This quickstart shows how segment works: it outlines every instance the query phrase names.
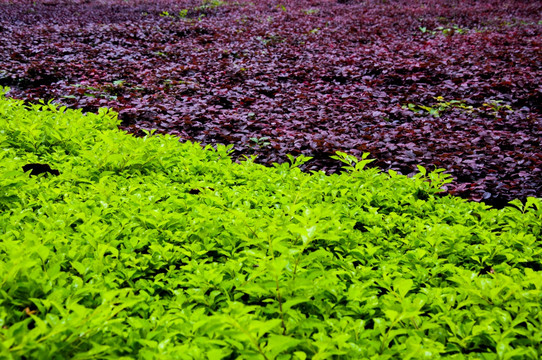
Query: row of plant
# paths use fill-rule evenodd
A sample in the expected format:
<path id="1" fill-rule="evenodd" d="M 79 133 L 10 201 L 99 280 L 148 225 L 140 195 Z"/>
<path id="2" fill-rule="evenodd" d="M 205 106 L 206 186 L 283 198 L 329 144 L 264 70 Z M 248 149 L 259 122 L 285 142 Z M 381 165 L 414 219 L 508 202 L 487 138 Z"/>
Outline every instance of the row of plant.
<path id="1" fill-rule="evenodd" d="M 339 153 L 335 157 L 346 165 L 348 172 L 327 176 L 323 172 L 303 173 L 298 167 L 309 159 L 302 156 L 269 168 L 254 163 L 253 157 L 236 164 L 230 157 L 231 146 L 203 147 L 196 143 L 178 141 L 177 137 L 148 134 L 138 139 L 117 130 L 117 114 L 106 110 L 86 114 L 48 104 L 25 106 L 22 102 L 1 97 L 0 110 L 0 359 L 439 359 L 539 359 L 542 355 L 542 246 L 542 200 L 530 197 L 525 204 L 515 201 L 500 211 L 488 206 L 438 194 L 450 177 L 440 170 L 427 172 L 422 166 L 413 178 L 366 168 L 371 159 Z"/>

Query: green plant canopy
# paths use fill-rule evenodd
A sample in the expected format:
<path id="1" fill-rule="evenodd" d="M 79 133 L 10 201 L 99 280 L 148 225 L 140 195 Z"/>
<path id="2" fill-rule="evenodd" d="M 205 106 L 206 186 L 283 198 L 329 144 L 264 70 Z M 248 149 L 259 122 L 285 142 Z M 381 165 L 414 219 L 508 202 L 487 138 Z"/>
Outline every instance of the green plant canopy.
<path id="1" fill-rule="evenodd" d="M 117 130 L 117 114 L 103 109 L 97 114 L 67 110 L 50 104 L 30 105 L 0 96 L 0 359 L 439 359 L 538 359 L 542 357 L 541 199 L 530 198 L 523 204 L 517 200 L 502 210 L 437 194 L 449 178 L 440 170 L 427 173 L 423 167 L 414 178 L 365 168 L 369 158 L 358 159 L 340 152 L 337 157 L 349 165 L 347 173 L 328 176 L 321 172 L 306 174 L 297 169 L 307 158 L 291 158 L 291 162 L 267 168 L 251 161 L 231 162 L 228 146 L 204 147 L 169 136 L 134 137 Z"/>

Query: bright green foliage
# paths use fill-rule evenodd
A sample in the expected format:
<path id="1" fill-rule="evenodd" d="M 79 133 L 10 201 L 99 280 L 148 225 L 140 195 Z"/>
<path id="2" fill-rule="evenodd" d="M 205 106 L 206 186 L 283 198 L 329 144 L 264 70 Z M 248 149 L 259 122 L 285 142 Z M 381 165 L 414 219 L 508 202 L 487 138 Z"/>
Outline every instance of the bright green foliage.
<path id="1" fill-rule="evenodd" d="M 457 25 L 453 25 L 452 27 L 446 27 L 440 26 L 435 29 L 436 30 L 430 30 L 426 28 L 428 27 L 421 27 L 420 25 L 419 30 L 423 33 L 428 33 L 432 35 L 439 35 L 441 34 L 446 36 L 450 36 L 456 34 L 463 34 L 467 33 L 470 29 L 462 28 L 458 27 Z"/>
<path id="2" fill-rule="evenodd" d="M 542 357 L 542 296 L 541 247 L 542 201 L 532 198 L 501 210 L 455 198 L 436 195 L 449 178 L 440 170 L 429 173 L 423 168 L 412 178 L 365 168 L 369 161 L 338 152 L 337 158 L 349 165 L 346 174 L 327 176 L 323 173 L 303 174 L 298 167 L 308 159 L 300 157 L 268 169 L 249 160 L 236 164 L 228 157 L 229 147 L 219 146 L 216 150 L 165 136 L 132 137 L 117 130 L 116 114 L 103 110 L 98 114 L 84 114 L 47 104 L 25 107 L 20 101 L 0 99 L 0 359 L 440 359 L 538 359 Z M 32 162 L 47 163 L 61 174 L 30 176 L 21 167 Z"/>
<path id="3" fill-rule="evenodd" d="M 432 106 L 418 105 L 409 102 L 408 105 L 403 105 L 402 108 L 410 110 L 416 113 L 424 114 L 425 112 L 437 118 L 444 112 L 456 109 L 470 113 L 476 112 L 481 113 L 488 113 L 498 118 L 501 112 L 509 112 L 513 111 L 509 105 L 501 104 L 503 101 L 491 101 L 484 103 L 482 107 L 476 108 L 470 105 L 466 105 L 464 101 L 458 100 L 451 100 L 447 101 L 441 96 L 433 97 L 438 102 Z"/>
<path id="4" fill-rule="evenodd" d="M 200 21 L 204 16 L 205 18 L 205 13 L 200 13 L 219 7 L 228 5 L 228 3 L 220 0 L 202 0 L 200 5 L 189 9 L 185 8 L 178 11 L 177 16 L 181 19 L 185 20 L 189 20 L 191 13 L 194 13 L 191 15 L 197 14 Z M 174 19 L 177 17 L 173 14 L 168 11 L 162 11 L 158 16 Z"/>
<path id="5" fill-rule="evenodd" d="M 320 10 L 321 9 L 315 8 L 306 8 L 308 9 L 303 9 L 302 12 L 306 15 L 314 15 L 319 14 Z"/>

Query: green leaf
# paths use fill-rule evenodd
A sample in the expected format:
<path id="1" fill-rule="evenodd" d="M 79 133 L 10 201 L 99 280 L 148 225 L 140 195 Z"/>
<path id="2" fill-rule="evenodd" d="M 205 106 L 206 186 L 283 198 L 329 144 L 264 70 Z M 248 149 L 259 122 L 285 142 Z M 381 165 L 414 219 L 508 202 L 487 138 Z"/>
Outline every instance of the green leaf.
<path id="1" fill-rule="evenodd" d="M 401 298 L 405 298 L 408 292 L 412 289 L 413 285 L 413 283 L 412 279 L 408 279 L 401 278 L 393 280 L 393 284 L 394 290 L 398 293 Z"/>
<path id="2" fill-rule="evenodd" d="M 75 261 L 72 261 L 70 264 L 79 274 L 84 275 L 86 274 L 87 270 L 87 269 L 84 265 L 79 262 Z"/>
<path id="3" fill-rule="evenodd" d="M 268 338 L 267 343 L 264 349 L 266 353 L 269 357 L 274 359 L 280 354 L 287 351 L 289 352 L 304 341 L 288 336 L 272 334 Z"/>

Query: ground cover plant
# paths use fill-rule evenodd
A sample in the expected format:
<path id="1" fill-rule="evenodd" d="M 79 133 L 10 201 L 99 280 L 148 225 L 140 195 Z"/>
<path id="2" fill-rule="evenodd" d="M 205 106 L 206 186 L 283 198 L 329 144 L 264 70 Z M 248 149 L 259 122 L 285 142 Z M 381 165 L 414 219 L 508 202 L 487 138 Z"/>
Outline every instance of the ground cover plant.
<path id="1" fill-rule="evenodd" d="M 311 159 L 301 156 L 268 168 L 254 162 L 252 156 L 237 164 L 230 157 L 231 146 L 203 147 L 169 135 L 134 137 L 118 130 L 117 114 L 102 108 L 97 114 L 59 108 L 51 104 L 24 106 L 23 102 L 0 97 L 0 359 L 523 359 L 542 358 L 542 200 L 533 197 L 500 209 L 454 197 L 436 195 L 450 179 L 440 170 L 429 172 L 420 166 L 412 178 L 367 167 L 371 160 L 366 154 L 358 158 L 339 152 L 335 157 L 347 167 L 343 174 L 305 173 L 298 168 Z"/>
<path id="2" fill-rule="evenodd" d="M 538 1 L 365 0 L 290 0 L 240 1 L 226 0 L 154 1 L 130 0 L 68 1 L 48 0 L 0 0 L 0 84 L 12 87 L 10 96 L 34 102 L 44 99 L 92 112 L 105 105 L 119 111 L 123 129 L 142 135 L 142 129 L 153 129 L 205 144 L 233 144 L 234 156 L 257 154 L 259 163 L 287 162 L 287 154 L 312 156 L 302 169 L 336 171 L 341 163 L 330 158 L 338 150 L 358 156 L 370 151 L 378 168 L 412 175 L 419 163 L 429 169 L 447 168 L 455 180 L 446 186 L 448 193 L 501 207 L 513 199 L 525 200 L 527 196 L 542 197 L 541 39 L 542 3 Z"/>

